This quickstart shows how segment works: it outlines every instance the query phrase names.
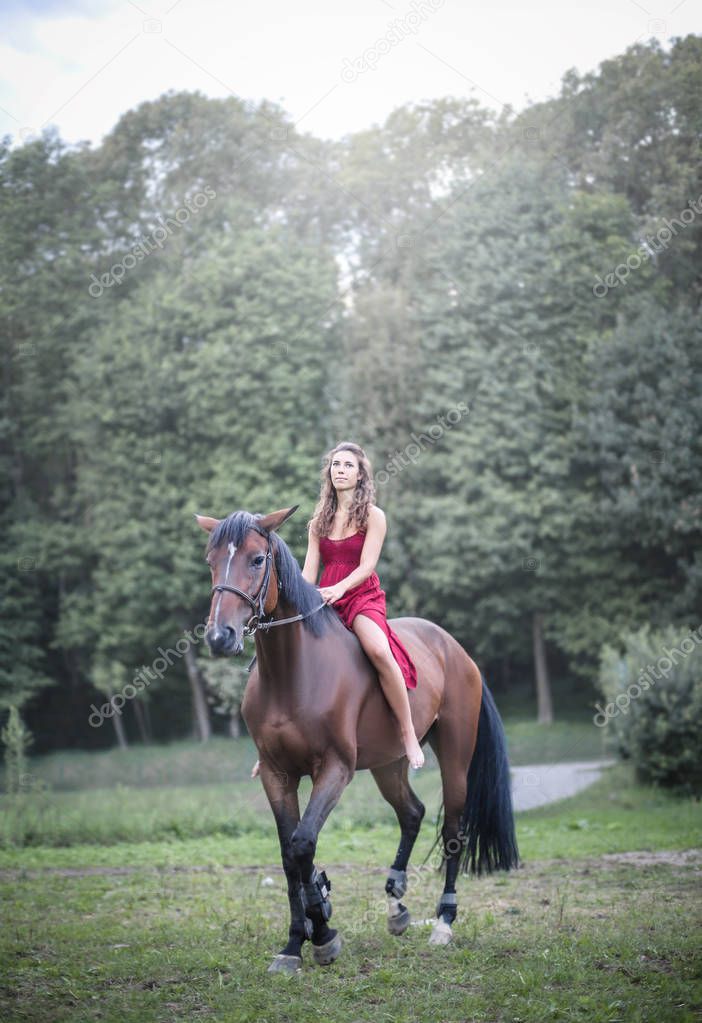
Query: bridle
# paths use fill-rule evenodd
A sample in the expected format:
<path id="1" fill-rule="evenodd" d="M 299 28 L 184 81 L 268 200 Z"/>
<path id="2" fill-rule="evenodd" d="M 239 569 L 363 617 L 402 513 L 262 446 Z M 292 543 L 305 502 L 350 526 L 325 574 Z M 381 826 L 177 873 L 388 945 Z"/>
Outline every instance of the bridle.
<path id="1" fill-rule="evenodd" d="M 247 600 L 251 606 L 252 614 L 245 624 L 243 630 L 243 636 L 253 636 L 259 630 L 268 630 L 274 627 L 300 620 L 316 612 L 326 605 L 324 601 L 317 607 L 305 614 L 299 614 L 282 619 L 274 619 L 263 620 L 265 603 L 270 579 L 272 560 L 271 538 L 269 533 L 253 526 L 254 530 L 267 539 L 266 564 L 263 580 L 257 594 L 253 596 L 235 586 L 228 584 L 228 577 L 231 564 L 236 548 L 231 541 L 228 546 L 229 556 L 225 576 L 225 582 L 213 585 L 211 592 L 216 593 L 231 592 Z M 215 614 L 215 626 L 219 610 L 219 602 Z M 283 589 L 278 580 L 279 592 Z"/>

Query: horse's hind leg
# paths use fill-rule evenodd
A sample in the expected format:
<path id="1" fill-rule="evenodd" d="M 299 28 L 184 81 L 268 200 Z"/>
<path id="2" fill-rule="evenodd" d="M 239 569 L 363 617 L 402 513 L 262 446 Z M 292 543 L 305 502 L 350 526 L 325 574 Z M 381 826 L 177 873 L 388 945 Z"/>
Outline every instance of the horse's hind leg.
<path id="1" fill-rule="evenodd" d="M 430 944 L 447 945 L 452 937 L 452 925 L 457 915 L 456 881 L 465 841 L 461 828 L 467 792 L 467 773 L 475 746 L 480 705 L 481 681 L 476 667 L 474 679 L 472 672 L 469 678 L 469 685 L 464 692 L 447 694 L 444 710 L 428 736 L 429 742 L 437 757 L 440 767 L 442 780 L 444 817 L 441 831 L 445 869 L 444 888 L 436 909 L 437 919 L 429 939 Z"/>
<path id="2" fill-rule="evenodd" d="M 408 765 L 406 757 L 393 763 L 379 768 L 372 769 L 372 773 L 383 796 L 395 811 L 401 828 L 401 839 L 385 887 L 389 899 L 388 910 L 388 928 L 391 934 L 398 935 L 403 933 L 410 924 L 410 913 L 400 900 L 406 891 L 407 883 L 406 868 L 425 813 L 425 807 L 410 787 L 408 779 Z"/>

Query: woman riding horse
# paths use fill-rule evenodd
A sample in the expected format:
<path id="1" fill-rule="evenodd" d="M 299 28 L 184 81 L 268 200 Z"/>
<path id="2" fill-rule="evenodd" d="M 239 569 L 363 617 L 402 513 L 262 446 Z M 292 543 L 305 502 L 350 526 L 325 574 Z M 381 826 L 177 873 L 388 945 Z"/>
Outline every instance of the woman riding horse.
<path id="1" fill-rule="evenodd" d="M 275 972 L 294 972 L 302 967 L 302 943 L 311 941 L 315 961 L 322 966 L 335 961 L 341 949 L 340 935 L 327 924 L 331 916 L 330 881 L 314 864 L 320 830 L 357 770 L 370 769 L 382 794 L 396 812 L 402 836 L 384 887 L 388 898 L 388 929 L 398 935 L 409 927 L 410 913 L 401 901 L 407 889 L 407 867 L 425 809 L 409 784 L 407 749 L 373 663 L 353 632 L 307 579 L 278 531 L 298 506 L 262 515 L 240 510 L 221 520 L 197 515 L 198 524 L 209 533 L 206 557 L 212 573 L 212 600 L 206 638 L 212 654 L 224 656 L 243 653 L 245 635 L 255 636 L 257 663 L 248 680 L 241 712 L 261 758 L 260 776 L 276 822 L 290 905 L 289 939 L 268 968 Z M 476 665 L 458 642 L 440 626 L 422 618 L 392 619 L 393 628 L 422 682 L 408 693 L 415 735 L 430 742 L 440 767 L 443 793 L 443 840 L 445 879 L 430 943 L 449 942 L 457 910 L 456 880 L 460 868 L 479 872 L 510 868 L 518 863 L 504 733 L 498 712 Z M 301 816 L 297 790 L 303 774 L 312 777 L 312 792 Z"/>
<path id="2" fill-rule="evenodd" d="M 319 582 L 321 598 L 337 610 L 347 628 L 352 629 L 376 669 L 386 697 L 398 721 L 409 765 L 416 770 L 424 764 L 424 755 L 414 730 L 407 690 L 417 688 L 416 669 L 405 647 L 387 623 L 385 597 L 375 570 L 386 533 L 385 513 L 374 503 L 374 486 L 370 460 L 362 448 L 354 443 L 346 442 L 337 445 L 323 457 L 320 496 L 312 518 L 308 524 L 308 546 L 302 577 L 316 585 L 321 555 L 325 567 Z M 257 776 L 260 764 L 257 760 L 251 776 Z"/>

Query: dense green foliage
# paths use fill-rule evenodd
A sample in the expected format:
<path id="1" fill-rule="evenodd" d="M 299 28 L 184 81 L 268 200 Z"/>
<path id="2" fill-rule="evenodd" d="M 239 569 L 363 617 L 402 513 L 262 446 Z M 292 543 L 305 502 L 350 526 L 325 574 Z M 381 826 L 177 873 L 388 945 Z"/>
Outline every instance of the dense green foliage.
<path id="1" fill-rule="evenodd" d="M 301 561 L 322 452 L 340 439 L 356 439 L 371 454 L 390 528 L 379 568 L 391 614 L 414 613 L 439 621 L 464 644 L 498 688 L 538 675 L 540 706 L 550 671 L 572 688 L 594 675 L 602 642 L 614 642 L 622 629 L 694 623 L 702 605 L 702 347 L 699 334 L 702 252 L 702 40 L 692 35 L 665 48 L 638 44 L 589 75 L 566 74 L 557 98 L 496 118 L 472 100 L 449 99 L 397 109 L 385 124 L 332 143 L 296 133 L 282 109 L 173 92 L 125 114 L 99 147 L 67 147 L 51 130 L 22 146 L 0 146 L 1 524 L 0 710 L 20 705 L 40 748 L 112 743 L 112 726 L 90 727 L 91 708 L 120 690 L 205 615 L 209 581 L 193 512 L 222 516 L 238 508 L 264 512 L 301 505 L 282 535 Z M 175 663 L 112 719 L 122 744 L 139 732 L 145 739 L 208 733 L 200 656 Z M 233 688 L 218 688 L 229 710 Z"/>
<path id="2" fill-rule="evenodd" d="M 702 630 L 681 630 L 671 627 L 656 632 L 644 627 L 622 637 L 623 652 L 609 645 L 604 647 L 599 681 L 604 700 L 595 717 L 595 723 L 614 732 L 619 752 L 633 762 L 641 779 L 647 782 L 702 792 Z"/>

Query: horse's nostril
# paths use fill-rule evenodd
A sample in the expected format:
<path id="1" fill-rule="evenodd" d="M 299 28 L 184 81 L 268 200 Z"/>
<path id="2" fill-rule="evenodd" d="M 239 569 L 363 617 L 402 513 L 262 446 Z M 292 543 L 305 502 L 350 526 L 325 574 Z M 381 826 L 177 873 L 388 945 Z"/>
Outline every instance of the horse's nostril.
<path id="1" fill-rule="evenodd" d="M 212 629 L 206 635 L 206 639 L 211 652 L 216 655 L 220 655 L 239 654 L 244 650 L 243 639 L 237 640 L 236 631 L 234 627 L 226 625 Z"/>
<path id="2" fill-rule="evenodd" d="M 206 639 L 212 653 L 222 653 L 230 641 L 230 629 L 217 627 L 210 630 L 206 635 Z"/>

